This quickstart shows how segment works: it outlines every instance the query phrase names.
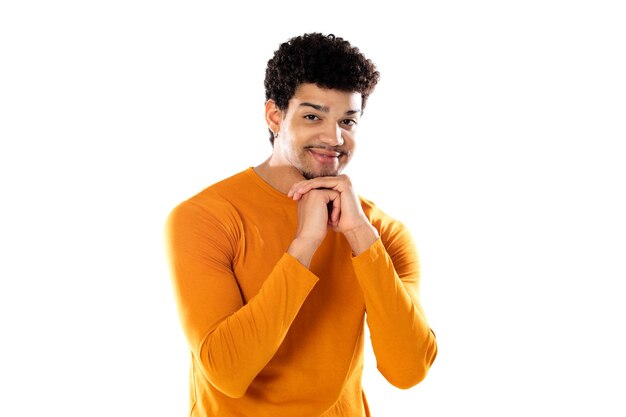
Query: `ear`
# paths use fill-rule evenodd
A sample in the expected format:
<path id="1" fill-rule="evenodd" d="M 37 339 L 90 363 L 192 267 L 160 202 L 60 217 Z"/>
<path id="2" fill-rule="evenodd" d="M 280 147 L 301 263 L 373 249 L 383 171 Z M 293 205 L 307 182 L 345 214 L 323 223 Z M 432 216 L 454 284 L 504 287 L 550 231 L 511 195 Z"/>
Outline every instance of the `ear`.
<path id="1" fill-rule="evenodd" d="M 270 130 L 275 133 L 280 131 L 281 123 L 283 117 L 283 111 L 279 109 L 274 100 L 270 99 L 265 102 L 265 117 L 267 125 Z"/>

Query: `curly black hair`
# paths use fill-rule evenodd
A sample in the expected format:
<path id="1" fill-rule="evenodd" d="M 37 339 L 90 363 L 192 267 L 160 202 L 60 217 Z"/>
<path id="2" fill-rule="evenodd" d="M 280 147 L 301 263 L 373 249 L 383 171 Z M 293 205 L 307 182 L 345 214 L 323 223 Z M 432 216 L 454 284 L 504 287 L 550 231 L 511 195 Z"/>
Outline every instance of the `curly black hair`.
<path id="1" fill-rule="evenodd" d="M 289 100 L 293 97 L 298 86 L 304 83 L 313 83 L 322 88 L 334 89 L 349 92 L 359 92 L 362 97 L 362 109 L 364 108 L 368 97 L 373 91 L 380 77 L 375 65 L 360 52 L 358 48 L 354 47 L 347 41 L 332 34 L 326 35 L 319 33 L 309 33 L 292 38 L 281 44 L 279 48 L 268 62 L 264 80 L 266 101 L 270 99 L 274 101 L 279 109 L 283 110 L 287 109 Z M 270 130 L 270 141 L 273 145 L 274 136 Z"/>

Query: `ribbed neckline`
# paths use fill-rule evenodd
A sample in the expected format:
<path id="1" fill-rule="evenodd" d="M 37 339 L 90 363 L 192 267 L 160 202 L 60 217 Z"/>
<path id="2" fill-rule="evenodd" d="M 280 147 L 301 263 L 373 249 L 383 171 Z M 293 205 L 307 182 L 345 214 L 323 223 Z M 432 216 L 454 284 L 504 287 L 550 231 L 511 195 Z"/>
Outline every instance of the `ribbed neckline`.
<path id="1" fill-rule="evenodd" d="M 268 193 L 273 197 L 281 200 L 287 203 L 293 204 L 296 202 L 290 198 L 285 194 L 282 193 L 274 188 L 261 178 L 256 172 L 253 167 L 250 167 L 244 171 L 257 185 Z"/>

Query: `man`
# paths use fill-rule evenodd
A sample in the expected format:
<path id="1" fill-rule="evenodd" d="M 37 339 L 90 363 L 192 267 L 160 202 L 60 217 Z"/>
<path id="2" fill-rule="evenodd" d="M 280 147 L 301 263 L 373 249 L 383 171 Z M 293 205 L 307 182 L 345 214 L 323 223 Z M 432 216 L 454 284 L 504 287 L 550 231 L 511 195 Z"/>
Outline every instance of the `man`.
<path id="1" fill-rule="evenodd" d="M 358 197 L 348 177 L 340 174 L 350 160 L 355 148 L 357 127 L 367 99 L 380 77 L 374 65 L 346 41 L 338 37 L 314 33 L 296 37 L 282 44 L 268 64 L 265 81 L 266 93 L 265 114 L 273 150 L 267 161 L 213 185 L 176 207 L 168 219 L 168 239 L 174 286 L 183 328 L 191 349 L 191 416 L 252 416 L 256 417 L 341 416 L 370 416 L 361 385 L 365 312 L 378 368 L 388 381 L 401 389 L 413 386 L 424 378 L 437 353 L 436 340 L 427 323 L 418 298 L 419 266 L 415 248 L 405 227 L 379 210 L 372 202 Z"/>

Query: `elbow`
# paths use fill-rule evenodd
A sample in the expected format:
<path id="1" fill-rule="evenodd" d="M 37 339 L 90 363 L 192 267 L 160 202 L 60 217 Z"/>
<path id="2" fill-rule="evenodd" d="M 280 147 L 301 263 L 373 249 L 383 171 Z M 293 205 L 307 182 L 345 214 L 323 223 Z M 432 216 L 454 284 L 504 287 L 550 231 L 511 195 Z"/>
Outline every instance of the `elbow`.
<path id="1" fill-rule="evenodd" d="M 388 372 L 379 367 L 379 370 L 388 382 L 397 388 L 405 390 L 415 386 L 424 380 L 430 367 L 417 365 L 409 366 L 402 370 L 395 372 Z"/>
<path id="2" fill-rule="evenodd" d="M 230 358 L 220 355 L 215 356 L 211 354 L 211 349 L 204 343 L 199 353 L 197 363 L 201 369 L 202 375 L 210 384 L 214 388 L 230 398 L 238 399 L 244 396 L 253 379 L 245 375 L 241 363 L 237 364 Z"/>
<path id="3" fill-rule="evenodd" d="M 240 384 L 233 384 L 223 381 L 218 384 L 216 384 L 211 381 L 212 385 L 218 390 L 225 395 L 231 398 L 235 399 L 242 398 L 247 390 L 248 386 L 243 386 Z"/>
<path id="4" fill-rule="evenodd" d="M 378 368 L 388 382 L 399 389 L 408 389 L 414 387 L 425 379 L 437 355 L 437 342 L 432 332 L 424 346 L 413 354 L 413 360 L 404 363 L 403 367 L 396 367 L 393 371 L 385 369 L 379 365 Z"/>
<path id="5" fill-rule="evenodd" d="M 227 396 L 235 399 L 243 397 L 252 381 L 242 375 L 237 366 L 224 366 L 227 364 L 211 361 L 209 358 L 205 357 L 202 364 L 203 372 L 205 377 L 214 388 Z"/>
<path id="6" fill-rule="evenodd" d="M 213 366 L 207 361 L 203 359 L 201 366 L 203 377 L 206 378 L 212 387 L 229 397 L 236 399 L 244 396 L 250 384 L 243 380 L 243 378 L 237 376 L 235 372 L 231 372 L 223 368 L 224 367 L 217 368 Z"/>

